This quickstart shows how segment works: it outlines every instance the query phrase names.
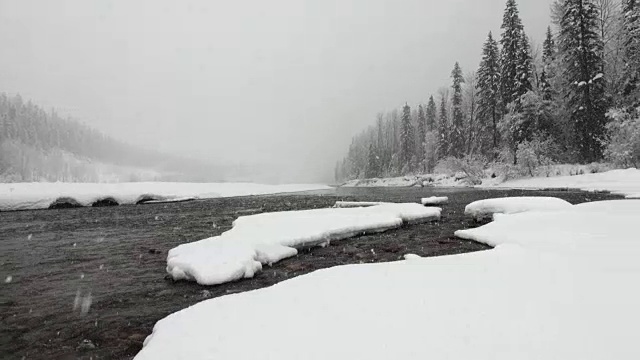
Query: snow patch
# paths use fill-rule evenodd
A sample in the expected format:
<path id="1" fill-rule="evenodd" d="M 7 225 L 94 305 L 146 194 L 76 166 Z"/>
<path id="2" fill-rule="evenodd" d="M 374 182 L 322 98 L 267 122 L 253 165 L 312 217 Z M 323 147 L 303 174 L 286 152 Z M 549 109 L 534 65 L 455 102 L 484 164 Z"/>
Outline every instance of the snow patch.
<path id="1" fill-rule="evenodd" d="M 297 254 L 296 248 L 325 245 L 331 241 L 345 239 L 362 234 L 380 232 L 399 227 L 404 223 L 413 223 L 430 221 L 440 219 L 441 208 L 427 208 L 419 204 L 384 204 L 368 207 L 319 209 L 299 211 L 265 213 L 238 218 L 234 221 L 232 229 L 218 236 L 191 243 L 181 245 L 169 251 L 167 262 L 167 272 L 176 280 L 193 280 L 203 285 L 215 285 L 239 279 L 252 277 L 261 270 L 263 264 L 271 264 Z"/>
<path id="2" fill-rule="evenodd" d="M 424 205 L 442 205 L 448 203 L 449 200 L 448 197 L 441 197 L 431 196 L 433 197 L 423 198 L 421 199 L 421 203 Z"/>
<path id="3" fill-rule="evenodd" d="M 568 202 L 559 198 L 547 197 L 507 197 L 505 198 L 495 198 L 476 201 L 470 204 L 465 207 L 465 214 L 473 217 L 478 220 L 490 218 L 495 214 L 511 214 L 529 211 L 537 211 L 560 210 L 566 209 L 573 206 Z"/>
<path id="4" fill-rule="evenodd" d="M 624 195 L 628 198 L 640 198 L 640 170 L 632 168 L 624 170 L 616 170 L 600 173 L 577 175 L 573 176 L 545 177 L 533 178 L 510 181 L 488 187 L 527 189 L 578 189 L 586 191 L 608 191 L 617 194 Z"/>

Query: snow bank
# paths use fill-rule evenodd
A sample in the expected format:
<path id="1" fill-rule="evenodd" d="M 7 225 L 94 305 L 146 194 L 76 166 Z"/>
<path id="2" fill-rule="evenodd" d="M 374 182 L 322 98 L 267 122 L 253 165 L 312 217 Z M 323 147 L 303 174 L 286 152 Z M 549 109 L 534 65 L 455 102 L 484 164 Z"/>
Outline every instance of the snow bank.
<path id="1" fill-rule="evenodd" d="M 628 198 L 640 198 L 640 170 L 634 169 L 628 169 L 626 170 L 614 170 L 602 173 L 588 174 L 571 176 L 549 177 L 532 178 L 510 181 L 489 187 L 529 189 L 550 189 L 565 188 L 580 189 L 586 191 L 608 191 L 617 194 L 624 195 Z"/>
<path id="2" fill-rule="evenodd" d="M 265 289 L 207 300 L 159 320 L 136 359 L 246 359 L 269 358 L 284 360 L 310 359 L 475 359 L 479 360 L 546 359 L 640 359 L 640 347 L 636 346 L 636 328 L 640 320 L 640 290 L 635 286 L 640 280 L 640 243 L 638 236 L 639 211 L 629 212 L 639 203 L 610 202 L 569 208 L 560 211 L 528 212 L 505 216 L 498 221 L 476 229 L 459 231 L 456 235 L 498 246 L 493 250 L 461 255 L 419 259 L 410 256 L 410 261 L 335 267 L 295 278 Z"/>
<path id="3" fill-rule="evenodd" d="M 366 207 L 379 205 L 386 204 L 383 202 L 359 202 L 341 201 L 337 201 L 334 206 L 334 208 L 349 208 L 362 207 Z"/>
<path id="4" fill-rule="evenodd" d="M 143 182 L 139 183 L 8 183 L 0 184 L 0 211 L 38 209 L 47 209 L 53 204 L 63 203 L 78 206 L 90 206 L 99 201 L 107 199 L 112 200 L 118 204 L 133 204 L 146 201 L 157 201 L 162 202 L 237 196 L 256 195 L 330 189 L 330 187 L 323 185 L 266 185 L 246 183 L 182 183 Z"/>
<path id="5" fill-rule="evenodd" d="M 233 228 L 219 236 L 179 246 L 169 251 L 167 262 L 167 272 L 176 280 L 194 280 L 203 285 L 213 285 L 253 276 L 262 269 L 262 264 L 274 263 L 297 254 L 296 248 L 329 244 L 330 241 L 348 238 L 359 234 L 379 232 L 398 227 L 405 223 L 421 222 L 439 219 L 441 208 L 426 208 L 419 204 L 384 204 L 370 207 L 338 209 L 321 209 L 298 211 L 266 213 L 238 218 L 233 224 Z"/>
<path id="6" fill-rule="evenodd" d="M 497 198 L 481 200 L 471 203 L 465 207 L 465 214 L 472 216 L 479 220 L 486 218 L 490 218 L 495 214 L 513 214 L 528 211 L 559 210 L 566 209 L 572 206 L 569 202 L 558 198 L 548 197 L 507 197 L 505 198 Z"/>
<path id="7" fill-rule="evenodd" d="M 468 187 L 472 185 L 466 175 L 462 174 L 449 175 L 447 174 L 427 174 L 423 175 L 415 175 L 392 178 L 378 178 L 355 180 L 349 180 L 340 187 L 410 187 L 414 186 L 433 187 Z"/>
<path id="8" fill-rule="evenodd" d="M 441 197 L 431 196 L 433 197 L 423 198 L 421 199 L 421 203 L 424 205 L 440 205 L 445 204 L 449 201 L 448 197 Z"/>

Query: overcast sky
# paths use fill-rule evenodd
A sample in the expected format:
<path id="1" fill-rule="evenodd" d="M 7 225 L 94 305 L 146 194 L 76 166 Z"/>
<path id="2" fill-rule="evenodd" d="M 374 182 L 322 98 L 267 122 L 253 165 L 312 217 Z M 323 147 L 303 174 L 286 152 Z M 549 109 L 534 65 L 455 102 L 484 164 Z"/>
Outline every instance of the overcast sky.
<path id="1" fill-rule="evenodd" d="M 148 147 L 226 163 L 270 163 L 293 181 L 330 181 L 335 161 L 344 155 L 353 135 L 373 123 L 378 112 L 427 101 L 428 96 L 450 82 L 449 76 L 455 60 L 460 62 L 465 72 L 477 68 L 483 41 L 491 29 L 498 36 L 506 0 L 179 0 L 62 1 L 0 0 L 0 92 L 21 93 L 24 98 L 71 116 L 119 138 Z M 526 32 L 540 43 L 549 22 L 549 0 L 518 0 Z"/>

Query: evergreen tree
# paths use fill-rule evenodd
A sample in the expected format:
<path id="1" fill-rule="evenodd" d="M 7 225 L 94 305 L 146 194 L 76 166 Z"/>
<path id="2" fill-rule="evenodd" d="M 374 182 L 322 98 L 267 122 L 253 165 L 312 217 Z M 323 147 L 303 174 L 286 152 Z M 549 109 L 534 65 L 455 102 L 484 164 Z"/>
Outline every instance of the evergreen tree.
<path id="1" fill-rule="evenodd" d="M 560 24 L 559 47 L 562 56 L 563 76 L 566 80 L 566 87 L 565 92 L 568 99 L 568 105 L 575 136 L 575 143 L 581 162 L 592 162 L 602 159 L 601 142 L 604 136 L 605 116 L 607 105 L 603 72 L 603 60 L 601 56 L 603 44 L 598 31 L 598 11 L 593 0 L 564 0 L 564 7 L 565 11 Z"/>
<path id="2" fill-rule="evenodd" d="M 414 132 L 413 125 L 411 119 L 411 109 L 409 105 L 405 104 L 403 108 L 403 112 L 401 120 L 400 147 L 400 163 L 400 169 L 406 168 L 412 171 L 412 166 L 411 161 L 414 156 Z"/>
<path id="3" fill-rule="evenodd" d="M 500 57 L 498 43 L 493 39 L 491 31 L 483 47 L 483 54 L 481 63 L 478 72 L 478 78 L 477 85 L 479 101 L 478 102 L 478 118 L 481 124 L 481 128 L 491 128 L 493 151 L 497 150 L 499 138 L 498 123 L 501 115 L 500 108 L 500 65 L 499 61 Z"/>
<path id="4" fill-rule="evenodd" d="M 556 52 L 556 46 L 554 37 L 550 26 L 548 26 L 544 42 L 543 43 L 543 50 L 542 59 L 544 64 L 549 64 L 555 60 Z"/>
<path id="5" fill-rule="evenodd" d="M 419 105 L 418 112 L 417 123 L 417 133 L 416 156 L 417 160 L 421 165 L 423 171 L 424 169 L 426 157 L 425 149 L 426 133 L 426 119 L 424 109 L 422 105 Z"/>
<path id="6" fill-rule="evenodd" d="M 509 103 L 518 102 L 521 96 L 531 89 L 530 81 L 531 75 L 531 59 L 529 46 L 519 14 L 515 0 L 507 0 L 506 7 L 501 28 L 503 30 L 500 42 L 502 46 L 501 59 L 501 87 L 502 105 L 504 109 Z"/>
<path id="7" fill-rule="evenodd" d="M 462 107 L 462 85 L 464 82 L 463 74 L 458 62 L 456 62 L 452 71 L 451 76 L 453 82 L 452 87 L 453 91 L 452 96 L 452 108 L 453 112 L 450 139 L 450 155 L 458 157 L 462 156 L 464 149 L 464 115 Z"/>
<path id="8" fill-rule="evenodd" d="M 434 131 L 436 126 L 437 112 L 436 104 L 433 96 L 430 96 L 427 106 L 426 113 L 426 117 L 427 131 L 429 132 Z"/>
<path id="9" fill-rule="evenodd" d="M 438 129 L 439 135 L 438 147 L 437 148 L 438 158 L 442 159 L 450 155 L 449 132 L 448 108 L 447 95 L 445 91 L 441 95 L 441 99 Z"/>
<path id="10" fill-rule="evenodd" d="M 622 30 L 623 36 L 625 75 L 626 79 L 623 90 L 623 95 L 627 100 L 630 105 L 637 106 L 640 99 L 639 89 L 640 75 L 640 0 L 623 0 L 622 6 L 623 22 Z"/>
<path id="11" fill-rule="evenodd" d="M 543 56 L 542 54 L 543 67 L 542 71 L 540 75 L 540 91 L 542 94 L 543 100 L 548 101 L 552 100 L 553 96 L 553 91 L 551 85 L 550 80 L 554 75 L 551 69 L 553 62 L 554 64 L 556 53 L 556 47 L 555 42 L 552 31 L 550 25 L 547 30 L 545 41 L 543 43 Z"/>
<path id="12" fill-rule="evenodd" d="M 372 178 L 379 177 L 380 175 L 379 162 L 379 158 L 376 146 L 375 146 L 373 141 L 370 141 L 369 144 L 367 164 L 366 175 L 364 175 L 368 178 Z"/>

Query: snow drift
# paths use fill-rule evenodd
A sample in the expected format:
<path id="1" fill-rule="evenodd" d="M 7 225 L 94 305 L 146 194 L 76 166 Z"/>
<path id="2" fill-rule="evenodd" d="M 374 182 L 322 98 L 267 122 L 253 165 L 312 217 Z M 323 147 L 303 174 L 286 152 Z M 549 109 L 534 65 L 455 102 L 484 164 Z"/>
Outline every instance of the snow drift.
<path id="1" fill-rule="evenodd" d="M 513 214 L 527 211 L 546 210 L 559 210 L 566 209 L 573 206 L 568 202 L 559 198 L 547 197 L 506 197 L 504 198 L 497 198 L 481 200 L 471 203 L 465 207 L 465 214 L 472 216 L 477 220 L 481 220 L 485 218 L 490 218 L 495 214 Z"/>
<path id="2" fill-rule="evenodd" d="M 91 206 L 95 204 L 115 205 L 134 204 L 145 202 L 164 202 L 223 197 L 269 194 L 331 189 L 324 185 L 268 185 L 245 183 L 184 183 L 142 182 L 140 183 L 6 183 L 0 184 L 0 211 L 43 209 L 51 207 L 80 206 Z"/>
<path id="3" fill-rule="evenodd" d="M 630 203 L 621 201 L 571 207 L 562 210 L 525 212 L 506 216 L 501 220 L 476 229 L 459 231 L 456 235 L 497 246 L 492 250 L 469 254 L 431 258 L 418 258 L 392 263 L 342 266 L 314 272 L 264 289 L 207 300 L 159 320 L 136 359 L 244 359 L 271 358 L 283 360 L 312 359 L 505 359 L 639 359 L 640 349 L 635 344 L 636 326 L 640 321 L 640 292 L 633 284 L 640 282 L 640 243 L 638 236 L 640 202 Z"/>
<path id="4" fill-rule="evenodd" d="M 330 241 L 348 238 L 359 234 L 379 232 L 398 227 L 405 223 L 423 222 L 439 219 L 441 208 L 426 208 L 419 204 L 384 204 L 369 207 L 317 209 L 313 210 L 266 213 L 238 218 L 234 223 L 232 229 L 218 236 L 182 245 L 170 250 L 167 260 L 167 272 L 176 280 L 194 280 L 203 285 L 214 285 L 243 278 L 253 277 L 256 272 L 262 270 L 262 264 L 271 264 L 297 254 L 296 248 L 323 245 L 327 245 Z"/>
<path id="5" fill-rule="evenodd" d="M 570 176 L 532 178 L 509 181 L 499 184 L 485 187 L 492 188 L 496 187 L 501 188 L 534 189 L 578 189 L 586 191 L 606 191 L 626 196 L 628 198 L 640 198 L 640 170 L 632 169 L 622 170 L 614 170 L 602 173 L 589 174 Z"/>

